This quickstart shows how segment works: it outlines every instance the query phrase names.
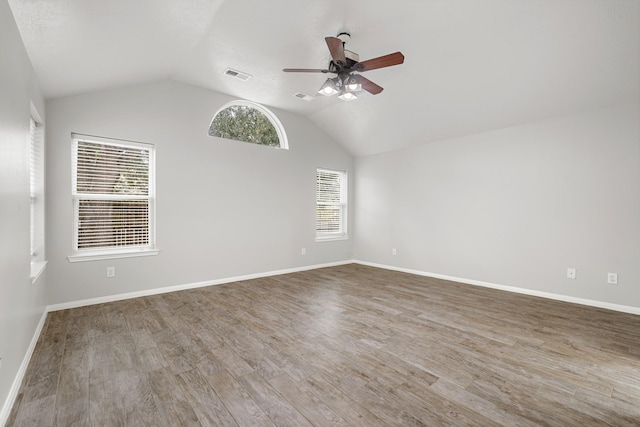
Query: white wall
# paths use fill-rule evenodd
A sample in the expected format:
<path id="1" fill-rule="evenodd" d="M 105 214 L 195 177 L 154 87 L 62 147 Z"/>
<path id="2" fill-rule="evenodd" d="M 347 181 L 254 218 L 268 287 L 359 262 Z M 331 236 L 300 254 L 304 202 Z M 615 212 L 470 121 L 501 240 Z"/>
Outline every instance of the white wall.
<path id="1" fill-rule="evenodd" d="M 358 260 L 425 272 L 632 307 L 640 308 L 640 108 L 638 102 L 505 129 L 422 145 L 417 147 L 356 159 L 355 217 L 356 231 L 354 253 Z M 619 273 L 618 286 L 607 284 L 607 272 Z M 567 267 L 577 268 L 577 278 L 573 281 L 566 278 Z M 391 248 L 397 248 L 397 256 L 391 256 Z"/>
<path id="2" fill-rule="evenodd" d="M 7 2 L 2 0 L 0 4 L 0 208 L 0 356 L 1 360 L 0 375 L 0 426 L 10 410 L 7 400 L 12 392 L 14 398 L 17 388 L 12 388 L 46 306 L 45 293 L 47 270 L 34 285 L 30 279 L 29 180 L 28 134 L 31 101 L 44 119 L 44 104 L 29 60 L 27 56 Z"/>
<path id="3" fill-rule="evenodd" d="M 156 83 L 56 99 L 47 101 L 48 128 L 47 185 L 48 253 L 51 278 L 49 304 L 56 304 L 151 289 L 352 259 L 352 240 L 315 243 L 315 175 L 317 166 L 352 171 L 353 158 L 306 118 L 273 109 L 287 131 L 290 150 L 282 150 L 251 144 L 208 137 L 207 132 L 212 117 L 221 106 L 233 99 L 224 95 L 174 81 Z M 158 256 L 101 261 L 70 263 L 67 258 L 72 249 L 71 158 L 71 132 L 151 143 L 156 144 L 157 184 L 157 242 L 160 252 Z M 106 266 L 116 266 L 116 278 L 106 279 Z M 304 246 L 308 254 L 300 256 Z"/>

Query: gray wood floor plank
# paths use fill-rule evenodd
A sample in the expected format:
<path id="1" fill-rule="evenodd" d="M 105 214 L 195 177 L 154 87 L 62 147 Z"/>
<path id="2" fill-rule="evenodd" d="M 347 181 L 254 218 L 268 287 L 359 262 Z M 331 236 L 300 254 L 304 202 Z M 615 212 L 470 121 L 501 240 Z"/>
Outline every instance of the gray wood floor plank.
<path id="1" fill-rule="evenodd" d="M 14 420 L 15 425 L 21 427 L 41 426 L 44 427 L 53 426 L 55 421 L 55 395 L 51 395 L 46 397 L 36 399 L 23 402 Z M 7 424 L 8 427 L 14 424 Z"/>
<path id="2" fill-rule="evenodd" d="M 237 424 L 218 396 L 202 374 L 197 368 L 189 371 L 184 372 L 178 376 L 183 389 L 186 390 L 193 399 L 192 406 L 200 423 L 204 426 L 237 426 Z"/>
<path id="3" fill-rule="evenodd" d="M 244 426 L 273 426 L 274 424 L 247 392 L 242 387 L 235 378 L 225 371 L 221 371 L 207 377 L 207 381 L 214 390 L 239 425 Z"/>
<path id="4" fill-rule="evenodd" d="M 75 401 L 63 404 L 56 404 L 55 426 L 64 427 L 84 427 L 89 425 L 89 407 L 88 409 L 89 401 L 85 398 L 81 398 Z"/>
<path id="5" fill-rule="evenodd" d="M 313 376 L 298 382 L 300 388 L 314 394 L 324 402 L 351 426 L 373 427 L 378 426 L 387 426 L 386 422 L 372 414 L 367 408 L 352 399 L 333 385 L 330 381 L 321 374 L 317 374 Z"/>
<path id="6" fill-rule="evenodd" d="M 72 348 L 68 347 L 64 354 L 60 369 L 64 374 L 60 375 L 60 379 L 57 385 L 56 400 L 56 405 L 64 405 L 76 402 L 87 397 L 89 381 L 88 379 L 89 373 L 87 348 L 79 347 Z"/>
<path id="7" fill-rule="evenodd" d="M 152 371 L 147 374 L 150 386 L 159 412 L 159 416 L 165 421 L 166 425 L 185 425 L 194 426 L 201 425 L 198 416 L 192 406 L 192 398 L 183 387 L 181 381 L 169 370 L 161 370 Z"/>
<path id="8" fill-rule="evenodd" d="M 257 372 L 253 372 L 239 378 L 238 381 L 241 385 L 257 404 L 276 426 L 296 426 L 303 427 L 311 425 L 307 419 L 303 417 L 300 413 Z"/>
<path id="9" fill-rule="evenodd" d="M 308 419 L 313 425 L 320 426 L 343 426 L 348 424 L 330 407 L 314 394 L 307 391 L 296 382 L 285 374 L 270 379 L 269 383 Z"/>
<path id="10" fill-rule="evenodd" d="M 536 427 L 537 424 L 518 415 L 499 407 L 495 404 L 474 394 L 459 386 L 444 379 L 440 379 L 429 387 L 433 392 L 450 400 L 458 402 L 482 415 L 495 421 L 500 425 L 518 427 Z"/>

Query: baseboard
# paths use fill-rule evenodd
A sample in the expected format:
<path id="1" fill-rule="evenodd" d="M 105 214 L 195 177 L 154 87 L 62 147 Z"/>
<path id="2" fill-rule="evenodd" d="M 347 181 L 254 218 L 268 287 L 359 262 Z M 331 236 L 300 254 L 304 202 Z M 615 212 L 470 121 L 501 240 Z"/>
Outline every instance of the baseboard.
<path id="1" fill-rule="evenodd" d="M 46 308 L 48 312 L 56 311 L 98 304 L 123 300 L 160 294 L 197 288 L 222 284 L 239 281 L 261 278 L 311 270 L 321 268 L 350 264 L 354 262 L 353 260 L 346 260 L 337 262 L 305 266 L 287 269 L 245 275 L 192 283 L 165 287 L 133 292 L 88 299 L 68 302 L 50 305 Z"/>
<path id="2" fill-rule="evenodd" d="M 26 352 L 22 362 L 11 387 L 8 395 L 0 412 L 0 426 L 4 426 L 8 419 L 23 381 L 28 366 L 43 328 L 48 312 L 44 311 L 34 333 L 30 344 Z"/>
<path id="3" fill-rule="evenodd" d="M 594 307 L 632 314 L 640 315 L 640 307 L 628 306 L 594 300 L 580 298 L 558 294 L 499 284 L 439 274 L 404 268 L 357 260 L 352 261 L 357 264 L 418 275 L 484 287 L 527 295 Z"/>
<path id="4" fill-rule="evenodd" d="M 505 285 L 446 275 L 358 260 L 347 260 L 331 263 L 319 264 L 232 277 L 192 283 L 165 287 L 95 298 L 56 304 L 47 306 L 47 312 L 55 311 L 92 305 L 166 293 L 234 282 L 305 271 L 354 263 L 362 265 L 423 276 L 511 292 L 594 307 L 632 314 L 640 315 L 640 308 L 558 294 Z"/>

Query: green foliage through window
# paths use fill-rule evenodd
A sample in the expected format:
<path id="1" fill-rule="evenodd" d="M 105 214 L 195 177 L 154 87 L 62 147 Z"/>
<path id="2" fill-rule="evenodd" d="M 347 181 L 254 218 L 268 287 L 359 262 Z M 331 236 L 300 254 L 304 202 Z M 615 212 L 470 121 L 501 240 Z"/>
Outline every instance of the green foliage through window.
<path id="1" fill-rule="evenodd" d="M 252 106 L 234 103 L 218 112 L 211 123 L 209 130 L 209 135 L 212 136 L 281 148 L 286 148 L 281 142 L 280 136 L 276 128 L 268 116 L 258 109 Z"/>

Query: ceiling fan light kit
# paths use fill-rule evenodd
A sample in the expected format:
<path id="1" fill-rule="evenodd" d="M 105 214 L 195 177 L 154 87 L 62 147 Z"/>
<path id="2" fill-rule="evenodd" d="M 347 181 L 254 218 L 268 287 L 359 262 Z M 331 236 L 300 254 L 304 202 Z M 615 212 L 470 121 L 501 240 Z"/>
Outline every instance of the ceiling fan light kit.
<path id="1" fill-rule="evenodd" d="M 321 87 L 318 92 L 319 94 L 327 96 L 331 96 L 336 94 L 341 93 L 343 84 L 339 77 L 334 77 L 336 78 L 331 78 L 327 79 Z"/>
<path id="2" fill-rule="evenodd" d="M 345 101 L 350 101 L 354 100 L 358 98 L 353 92 L 346 91 L 337 97 L 340 99 L 341 99 Z"/>
<path id="3" fill-rule="evenodd" d="M 402 64 L 404 60 L 404 56 L 401 52 L 397 52 L 368 60 L 360 62 L 358 54 L 344 49 L 344 45 L 350 38 L 350 34 L 344 32 L 335 37 L 325 37 L 332 58 L 327 69 L 304 69 L 284 68 L 283 72 L 304 72 L 337 74 L 337 77 L 327 79 L 317 93 L 327 96 L 339 94 L 339 98 L 346 101 L 357 99 L 356 93 L 364 90 L 374 95 L 381 93 L 384 88 L 356 73 Z"/>
<path id="4" fill-rule="evenodd" d="M 349 75 L 343 79 L 339 76 L 331 79 L 327 79 L 318 92 L 320 94 L 327 96 L 339 94 L 338 98 L 347 101 L 357 99 L 356 92 L 360 92 L 362 89 L 361 80 L 359 75 Z"/>
<path id="5" fill-rule="evenodd" d="M 361 91 L 362 89 L 361 78 L 362 77 L 356 74 L 351 74 L 353 75 L 349 75 L 345 82 L 345 88 L 350 91 L 353 92 Z"/>

